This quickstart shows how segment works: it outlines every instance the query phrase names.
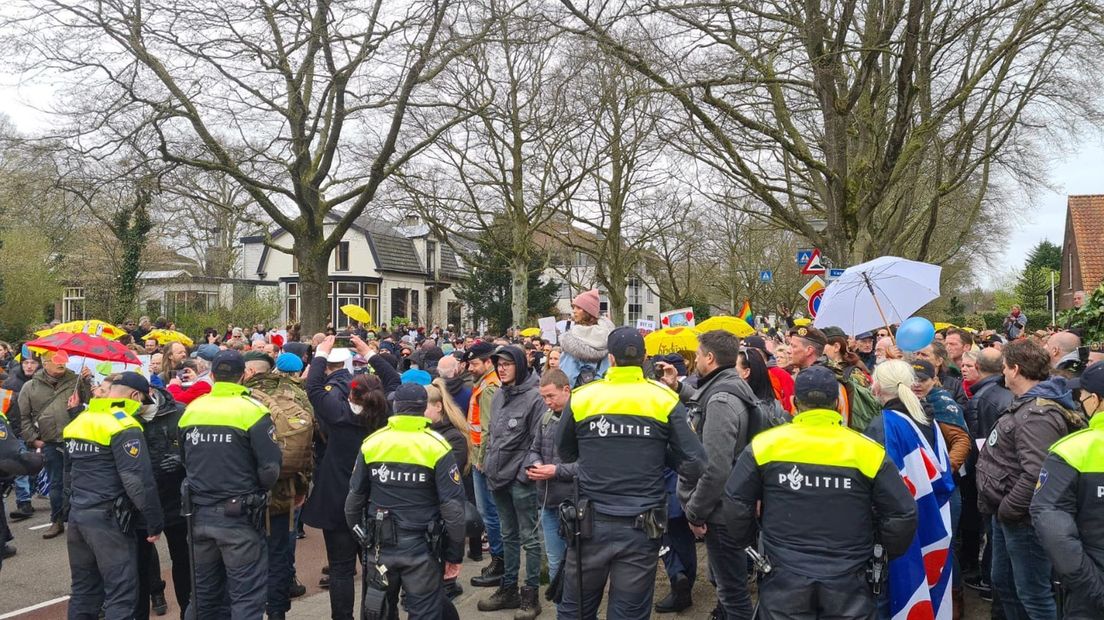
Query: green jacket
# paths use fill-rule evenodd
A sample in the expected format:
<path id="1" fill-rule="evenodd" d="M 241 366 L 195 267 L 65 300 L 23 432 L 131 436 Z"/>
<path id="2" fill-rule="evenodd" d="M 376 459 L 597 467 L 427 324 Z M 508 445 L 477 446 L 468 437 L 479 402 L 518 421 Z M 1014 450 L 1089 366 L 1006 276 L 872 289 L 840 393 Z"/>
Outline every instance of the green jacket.
<path id="1" fill-rule="evenodd" d="M 40 368 L 28 382 L 24 385 L 19 394 L 18 403 L 22 418 L 22 438 L 28 444 L 36 440 L 47 442 L 62 442 L 62 431 L 72 420 L 67 403 L 71 394 L 77 389 L 82 403 L 87 403 L 91 398 L 91 388 L 87 381 L 80 381 L 78 375 L 70 370 L 66 370 L 63 376 L 56 378 L 47 374 L 44 368 Z"/>

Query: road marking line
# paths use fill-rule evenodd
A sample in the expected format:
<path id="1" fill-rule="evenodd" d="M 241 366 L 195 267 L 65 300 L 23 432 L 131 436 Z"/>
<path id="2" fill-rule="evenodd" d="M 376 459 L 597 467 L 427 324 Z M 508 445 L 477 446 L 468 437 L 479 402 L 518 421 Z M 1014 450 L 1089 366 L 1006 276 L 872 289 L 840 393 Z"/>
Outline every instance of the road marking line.
<path id="1" fill-rule="evenodd" d="M 44 529 L 49 527 L 53 524 L 48 522 L 46 523 L 35 526 L 29 527 L 28 530 L 32 530 L 30 531 Z M 2 620 L 2 617 L 0 617 L 0 620 Z"/>
<path id="2" fill-rule="evenodd" d="M 70 596 L 66 595 L 27 607 L 15 611 L 0 615 L 0 620 L 5 620 L 11 618 L 59 603 L 69 600 Z"/>

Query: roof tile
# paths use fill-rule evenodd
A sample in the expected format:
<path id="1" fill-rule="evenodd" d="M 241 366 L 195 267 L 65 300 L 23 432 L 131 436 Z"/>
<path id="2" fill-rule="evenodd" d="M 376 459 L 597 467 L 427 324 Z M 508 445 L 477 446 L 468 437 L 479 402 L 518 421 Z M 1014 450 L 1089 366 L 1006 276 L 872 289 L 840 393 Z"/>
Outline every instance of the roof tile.
<path id="1" fill-rule="evenodd" d="M 1068 197 L 1068 208 L 1078 252 L 1080 270 L 1084 286 L 1094 288 L 1104 280 L 1104 194 L 1096 195 L 1072 195 Z"/>

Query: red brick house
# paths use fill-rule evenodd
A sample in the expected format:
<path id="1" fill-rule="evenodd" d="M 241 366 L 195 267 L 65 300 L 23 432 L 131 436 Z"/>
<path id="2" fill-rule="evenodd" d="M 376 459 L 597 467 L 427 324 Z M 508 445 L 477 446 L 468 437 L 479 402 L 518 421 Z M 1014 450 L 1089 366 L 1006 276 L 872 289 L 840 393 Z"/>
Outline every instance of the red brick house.
<path id="1" fill-rule="evenodd" d="M 1062 310 L 1072 308 L 1074 293 L 1081 290 L 1091 293 L 1104 281 L 1104 194 L 1068 196 L 1068 202 L 1063 247 L 1061 276 L 1059 286 L 1058 308 Z"/>

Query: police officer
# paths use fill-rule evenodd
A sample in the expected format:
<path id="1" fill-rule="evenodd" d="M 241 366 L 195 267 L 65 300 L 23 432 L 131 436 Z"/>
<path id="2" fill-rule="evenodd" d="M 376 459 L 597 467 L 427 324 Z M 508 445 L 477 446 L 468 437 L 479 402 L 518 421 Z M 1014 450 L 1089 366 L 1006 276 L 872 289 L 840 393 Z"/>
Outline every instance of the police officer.
<path id="1" fill-rule="evenodd" d="M 132 618 L 138 592 L 136 522 L 140 514 L 149 544 L 156 543 L 163 528 L 163 518 L 142 426 L 135 416 L 143 403 L 149 403 L 149 383 L 136 372 L 124 372 L 109 388 L 106 396 L 91 399 L 86 409 L 64 428 L 62 435 L 66 445 L 70 510 L 67 542 L 72 584 L 68 615 L 70 619 L 97 619 L 102 609 L 106 620 Z"/>
<path id="2" fill-rule="evenodd" d="M 456 615 L 443 592 L 443 567 L 436 556 L 440 552 L 447 564 L 461 564 L 463 557 L 465 526 L 465 496 L 461 475 L 447 440 L 429 428 L 429 420 L 424 415 L 428 398 L 425 388 L 417 384 L 402 384 L 394 394 L 394 414 L 386 426 L 365 439 L 355 465 L 345 506 L 345 517 L 350 530 L 362 523 L 366 504 L 368 522 L 375 522 L 378 515 L 386 515 L 369 540 L 369 557 L 374 560 L 377 544 L 379 553 L 378 566 L 385 567 L 391 609 L 395 610 L 400 586 L 405 593 L 405 607 L 412 620 L 444 618 L 447 608 L 450 618 Z M 430 532 L 443 532 L 445 539 L 444 549 L 432 550 L 426 535 Z"/>
<path id="3" fill-rule="evenodd" d="M 1080 378 L 1071 381 L 1071 385 L 1079 385 L 1081 406 L 1090 417 L 1089 428 L 1074 433 L 1054 443 L 1043 464 L 1030 510 L 1036 532 L 1062 582 L 1065 593 L 1063 618 L 1071 620 L 1104 618 L 1104 413 L 1104 362 L 1097 362 L 1087 367 Z"/>
<path id="4" fill-rule="evenodd" d="M 910 547 L 917 525 L 916 505 L 897 470 L 881 445 L 844 426 L 838 409 L 839 384 L 834 371 L 821 365 L 802 369 L 795 381 L 795 416 L 792 423 L 758 433 L 738 458 L 724 492 L 733 504 L 729 514 L 734 538 L 749 540 L 756 529 L 756 503 L 761 502 L 761 540 L 766 562 L 759 567 L 764 576 L 759 587 L 759 618 L 797 620 L 824 618 L 872 619 L 876 616 L 876 603 L 867 577 L 876 542 L 883 546 L 890 559 L 899 556 Z"/>
<path id="5" fill-rule="evenodd" d="M 0 409 L 0 499 L 6 494 L 8 487 L 14 484 L 14 477 L 36 474 L 40 471 L 44 463 L 43 455 L 39 453 L 25 452 L 21 443 L 4 412 Z M 11 537 L 8 527 L 4 508 L 0 500 L 0 548 L 5 547 L 6 543 Z M 3 553 L 0 553 L 0 566 L 2 566 Z"/>
<path id="6" fill-rule="evenodd" d="M 260 619 L 264 613 L 267 589 L 267 544 L 263 529 L 267 492 L 277 481 L 281 467 L 281 453 L 269 412 L 261 403 L 249 397 L 249 390 L 241 385 L 245 367 L 241 353 L 226 349 L 217 354 L 211 365 L 211 373 L 215 381 L 209 394 L 199 397 L 188 406 L 179 422 L 188 492 L 194 509 L 193 528 L 193 569 L 196 573 L 195 610 L 189 606 L 187 617 L 205 620 L 209 618 Z"/>
<path id="7" fill-rule="evenodd" d="M 608 578 L 609 584 L 608 617 L 621 619 L 650 618 L 658 556 L 666 515 L 665 463 L 692 482 L 698 480 L 707 458 L 704 449 L 688 423 L 687 414 L 676 393 L 659 383 L 645 379 L 641 367 L 646 353 L 643 338 L 635 328 L 623 327 L 611 331 L 607 341 L 611 366 L 603 378 L 575 390 L 557 428 L 557 448 L 564 463 L 579 462 L 576 471 L 583 520 L 578 524 L 583 534 L 581 568 L 578 563 L 579 550 L 568 550 L 564 578 L 564 596 L 558 610 L 560 618 L 577 618 L 581 604 L 584 618 L 595 618 Z M 584 590 L 579 592 L 580 568 Z"/>

